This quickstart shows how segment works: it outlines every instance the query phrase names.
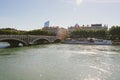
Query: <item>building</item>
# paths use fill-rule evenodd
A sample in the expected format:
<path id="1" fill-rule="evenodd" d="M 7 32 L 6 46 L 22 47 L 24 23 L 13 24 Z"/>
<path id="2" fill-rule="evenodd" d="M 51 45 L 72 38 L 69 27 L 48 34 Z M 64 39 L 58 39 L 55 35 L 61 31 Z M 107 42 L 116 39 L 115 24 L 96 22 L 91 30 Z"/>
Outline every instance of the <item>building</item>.
<path id="1" fill-rule="evenodd" d="M 50 21 L 46 21 L 44 24 L 44 27 L 49 27 L 50 25 Z"/>
<path id="2" fill-rule="evenodd" d="M 74 26 L 68 27 L 67 34 L 70 35 L 71 33 L 72 32 L 76 30 L 79 30 L 80 28 L 79 24 L 75 24 Z"/>
<path id="3" fill-rule="evenodd" d="M 64 40 L 67 36 L 67 30 L 64 28 L 59 28 L 57 34 L 56 38 L 57 37 L 59 39 Z"/>
<path id="4" fill-rule="evenodd" d="M 69 27 L 67 33 L 69 37 L 71 33 L 72 32 L 76 30 L 97 30 L 101 29 L 108 30 L 108 26 L 106 25 L 103 26 L 102 24 L 91 24 L 91 26 L 87 25 L 86 26 L 84 25 L 81 26 L 77 24 L 74 25 L 76 26 L 73 26 Z"/>
<path id="5" fill-rule="evenodd" d="M 103 30 L 108 30 L 108 26 L 106 25 L 103 26 L 102 24 L 91 24 L 91 26 L 94 30 L 105 29 Z"/>
<path id="6" fill-rule="evenodd" d="M 57 38 L 62 40 L 66 38 L 67 36 L 67 30 L 65 28 L 61 28 L 58 26 L 55 26 L 51 27 L 45 27 L 41 29 L 49 31 L 52 32 L 54 32 L 55 33 Z"/>

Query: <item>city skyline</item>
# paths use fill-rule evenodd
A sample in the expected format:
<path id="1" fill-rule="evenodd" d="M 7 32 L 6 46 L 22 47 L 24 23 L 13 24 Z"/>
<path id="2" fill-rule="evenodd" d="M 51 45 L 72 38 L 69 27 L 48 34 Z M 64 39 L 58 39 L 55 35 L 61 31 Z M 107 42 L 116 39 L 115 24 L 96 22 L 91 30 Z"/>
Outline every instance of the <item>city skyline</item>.
<path id="1" fill-rule="evenodd" d="M 51 24 L 51 26 L 60 26 L 66 28 L 69 26 L 72 26 L 76 24 L 77 23 L 80 25 L 86 24 L 84 25 L 91 24 L 107 24 L 109 27 L 113 25 L 120 25 L 119 20 L 120 22 L 120 18 L 119 16 L 120 12 L 119 10 L 120 4 L 120 0 L 50 0 L 29 0 L 0 0 L 0 13 L 1 11 L 0 18 L 0 28 L 4 28 L 8 27 L 20 29 L 26 30 L 37 29 L 43 27 L 45 21 L 50 20 Z"/>

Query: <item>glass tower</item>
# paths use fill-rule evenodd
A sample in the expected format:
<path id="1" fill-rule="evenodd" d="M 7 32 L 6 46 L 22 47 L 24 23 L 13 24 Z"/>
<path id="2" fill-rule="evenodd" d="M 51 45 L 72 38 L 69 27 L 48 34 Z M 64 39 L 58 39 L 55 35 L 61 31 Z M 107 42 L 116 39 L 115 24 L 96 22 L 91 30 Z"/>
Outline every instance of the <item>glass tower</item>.
<path id="1" fill-rule="evenodd" d="M 50 23 L 50 21 L 46 21 L 44 24 L 44 27 L 49 27 Z"/>

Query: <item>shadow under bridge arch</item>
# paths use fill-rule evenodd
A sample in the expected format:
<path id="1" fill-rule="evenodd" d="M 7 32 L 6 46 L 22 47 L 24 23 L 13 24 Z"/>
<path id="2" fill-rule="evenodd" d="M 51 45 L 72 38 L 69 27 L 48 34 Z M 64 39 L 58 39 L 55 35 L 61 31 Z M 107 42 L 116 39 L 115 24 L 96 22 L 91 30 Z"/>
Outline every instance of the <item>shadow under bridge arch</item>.
<path id="1" fill-rule="evenodd" d="M 4 39 L 0 39 L 0 42 L 6 42 L 10 44 L 10 47 L 16 47 L 20 46 L 21 43 L 23 47 L 24 46 L 27 46 L 28 45 L 27 42 L 19 39 L 13 38 L 2 38 Z"/>
<path id="2" fill-rule="evenodd" d="M 57 39 L 53 41 L 55 42 L 53 43 L 59 43 L 63 41 L 61 39 Z"/>
<path id="3" fill-rule="evenodd" d="M 34 40 L 33 39 L 32 44 L 36 45 L 43 44 L 49 44 L 51 42 L 47 39 L 39 38 Z"/>

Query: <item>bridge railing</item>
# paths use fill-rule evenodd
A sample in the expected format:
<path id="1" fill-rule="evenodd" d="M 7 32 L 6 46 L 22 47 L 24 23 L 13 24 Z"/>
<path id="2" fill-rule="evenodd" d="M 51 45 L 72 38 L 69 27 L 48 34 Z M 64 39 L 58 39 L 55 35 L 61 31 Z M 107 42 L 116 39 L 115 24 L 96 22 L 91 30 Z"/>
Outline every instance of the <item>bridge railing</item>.
<path id="1" fill-rule="evenodd" d="M 28 36 L 35 37 L 50 37 L 54 38 L 56 36 L 51 36 L 39 35 L 0 35 L 0 37 L 24 37 Z"/>
<path id="2" fill-rule="evenodd" d="M 36 38 L 42 38 L 45 39 L 43 38 L 52 39 L 56 39 L 56 36 L 51 36 L 39 35 L 0 35 L 0 39 L 3 38 L 17 38 L 18 39 L 30 41 Z"/>
<path id="3" fill-rule="evenodd" d="M 35 39 L 41 38 L 42 39 L 50 39 L 48 40 L 52 41 L 56 39 L 56 36 L 51 36 L 39 35 L 27 35 L 30 37 L 30 41 L 34 40 Z"/>
<path id="4" fill-rule="evenodd" d="M 25 35 L 0 35 L 0 38 L 25 38 L 27 36 Z"/>

